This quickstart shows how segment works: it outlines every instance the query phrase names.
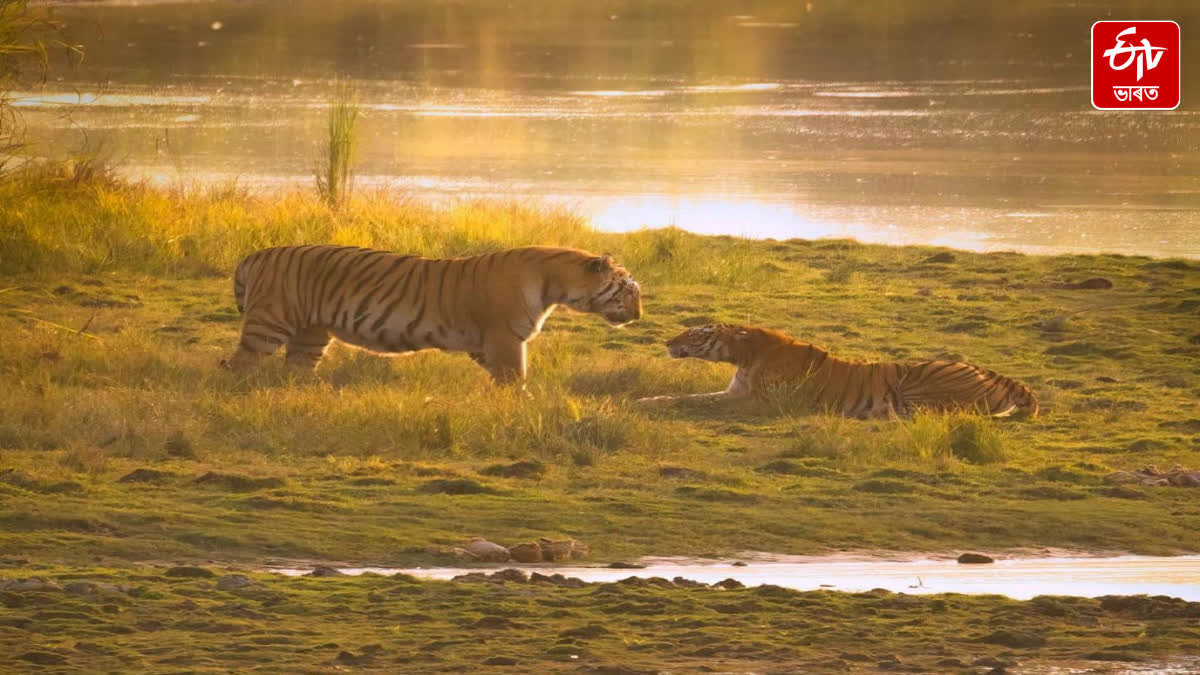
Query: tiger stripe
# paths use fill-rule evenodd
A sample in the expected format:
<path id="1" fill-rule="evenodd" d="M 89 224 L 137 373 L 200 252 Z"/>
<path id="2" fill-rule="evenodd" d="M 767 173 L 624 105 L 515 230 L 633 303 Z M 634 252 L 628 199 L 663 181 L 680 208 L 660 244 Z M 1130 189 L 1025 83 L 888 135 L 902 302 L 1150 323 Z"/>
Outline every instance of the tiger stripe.
<path id="1" fill-rule="evenodd" d="M 234 300 L 244 316 L 238 350 L 226 365 L 241 371 L 285 345 L 288 364 L 307 369 L 318 365 L 332 339 L 381 353 L 403 353 L 428 348 L 467 352 L 500 382 L 524 378 L 526 371 L 525 343 L 537 336 L 550 313 L 560 305 L 602 316 L 616 326 L 641 317 L 640 288 L 628 271 L 606 256 L 598 256 L 579 249 L 531 246 L 456 259 L 432 259 L 349 246 L 306 245 L 269 248 L 251 254 L 241 261 L 234 274 Z"/>
<path id="2" fill-rule="evenodd" d="M 738 368 L 728 388 L 721 392 L 680 397 L 664 396 L 641 399 L 648 402 L 692 398 L 733 398 L 762 395 L 772 386 L 786 384 L 808 399 L 814 407 L 850 417 L 870 418 L 912 414 L 920 409 L 972 411 L 998 417 L 1020 412 L 1036 417 L 1040 407 L 1031 389 L 1016 380 L 966 362 L 945 361 L 889 362 L 862 363 L 836 358 L 821 348 L 770 329 L 733 325 L 709 325 L 689 328 L 667 342 L 672 358 L 692 357 L 735 364 Z"/>

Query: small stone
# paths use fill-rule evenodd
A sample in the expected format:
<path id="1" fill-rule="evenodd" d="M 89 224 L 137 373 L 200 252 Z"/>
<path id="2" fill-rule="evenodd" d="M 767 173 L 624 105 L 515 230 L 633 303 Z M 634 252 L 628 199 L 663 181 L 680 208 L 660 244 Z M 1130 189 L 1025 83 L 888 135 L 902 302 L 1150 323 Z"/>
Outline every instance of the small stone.
<path id="1" fill-rule="evenodd" d="M 474 538 L 465 548 L 465 550 L 475 556 L 480 560 L 488 562 L 506 562 L 510 560 L 511 556 L 508 550 L 504 547 L 481 538 Z"/>
<path id="2" fill-rule="evenodd" d="M 958 564 L 988 564 L 994 562 L 994 558 L 983 554 L 969 552 L 961 554 L 957 559 Z"/>
<path id="3" fill-rule="evenodd" d="M 737 567 L 747 567 L 748 563 L 741 561 L 736 561 L 732 563 L 732 566 Z"/>
<path id="4" fill-rule="evenodd" d="M 332 577 L 345 576 L 345 574 L 338 569 L 328 566 L 318 566 L 310 572 L 304 575 L 310 577 Z"/>

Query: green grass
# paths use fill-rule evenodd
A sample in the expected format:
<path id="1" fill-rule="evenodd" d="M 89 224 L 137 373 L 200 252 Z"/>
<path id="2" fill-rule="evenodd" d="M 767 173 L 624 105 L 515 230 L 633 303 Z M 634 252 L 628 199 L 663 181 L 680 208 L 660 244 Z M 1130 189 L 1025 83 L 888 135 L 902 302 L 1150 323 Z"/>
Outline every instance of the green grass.
<path id="1" fill-rule="evenodd" d="M 534 205 L 470 201 L 442 206 L 359 194 L 335 214 L 313 196 L 252 197 L 233 190 L 161 192 L 118 183 L 94 171 L 84 176 L 45 172 L 0 184 L 0 471 L 0 500 L 5 552 L 56 562 L 210 559 L 315 558 L 381 564 L 427 562 L 426 545 L 453 545 L 479 534 L 505 544 L 546 536 L 583 539 L 599 561 L 647 555 L 721 555 L 747 550 L 799 553 L 854 549 L 929 551 L 1055 547 L 1151 553 L 1197 552 L 1200 508 L 1188 489 L 1110 488 L 1104 475 L 1149 464 L 1195 466 L 1199 446 L 1200 264 L 1135 257 L 955 253 L 930 261 L 945 249 L 871 246 L 844 241 L 754 241 L 663 231 L 620 235 L 595 232 L 571 212 Z M 239 256 L 262 246 L 299 242 L 351 243 L 433 255 L 470 253 L 532 242 L 575 245 L 615 254 L 644 285 L 646 318 L 618 331 L 587 315 L 558 311 L 532 346 L 529 396 L 495 386 L 465 355 L 431 352 L 390 360 L 337 346 L 316 376 L 295 378 L 276 360 L 244 379 L 216 367 L 236 343 L 238 324 L 228 277 Z M 1027 422 L 933 415 L 902 422 L 864 421 L 796 414 L 784 406 L 685 404 L 644 410 L 631 402 L 641 396 L 718 390 L 732 374 L 726 365 L 667 359 L 662 342 L 682 327 L 710 321 L 738 321 L 777 327 L 853 358 L 963 358 L 1026 381 L 1040 396 L 1044 416 Z M 1113 280 L 1111 291 L 1067 291 L 1054 284 L 1098 275 Z M 488 469 L 525 460 L 539 460 L 545 471 L 521 478 Z M 157 472 L 151 480 L 121 479 L 140 469 Z"/>
<path id="2" fill-rule="evenodd" d="M 419 582 L 405 575 L 320 578 L 290 578 L 243 572 L 242 587 L 231 587 L 228 570 L 198 568 L 72 569 L 17 567 L 0 571 L 0 588 L 10 579 L 37 576 L 49 584 L 38 588 L 0 591 L 0 647 L 6 655 L 4 672 L 26 672 L 53 665 L 58 671 L 217 672 L 328 672 L 339 670 L 382 672 L 596 672 L 638 675 L 661 672 L 700 672 L 715 666 L 726 672 L 762 671 L 767 662 L 771 672 L 971 672 L 970 667 L 1075 665 L 1088 661 L 1142 662 L 1142 667 L 1174 663 L 1195 645 L 1200 604 L 1162 598 L 1078 598 L 1043 596 L 1024 603 L 996 596 L 905 596 L 878 590 L 866 593 L 798 592 L 770 585 L 753 588 L 685 588 L 660 578 L 566 587 L 543 581 L 496 580 Z"/>
<path id="3" fill-rule="evenodd" d="M 331 104 L 327 130 L 328 132 L 324 160 L 316 174 L 316 181 L 318 192 L 323 201 L 333 210 L 338 210 L 349 197 L 352 184 L 352 166 L 357 150 L 358 141 L 357 122 L 360 111 L 357 95 L 348 85 L 342 85 L 337 92 L 335 101 Z"/>

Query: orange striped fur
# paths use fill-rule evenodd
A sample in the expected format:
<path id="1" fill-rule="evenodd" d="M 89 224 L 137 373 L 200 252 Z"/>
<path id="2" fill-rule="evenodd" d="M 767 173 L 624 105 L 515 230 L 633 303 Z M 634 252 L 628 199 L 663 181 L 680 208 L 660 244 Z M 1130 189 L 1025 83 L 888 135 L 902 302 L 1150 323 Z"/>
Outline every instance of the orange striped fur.
<path id="1" fill-rule="evenodd" d="M 734 364 L 739 368 L 726 391 L 682 397 L 655 397 L 641 401 L 659 401 L 686 398 L 733 398 L 761 395 L 774 385 L 790 385 L 808 398 L 817 408 L 850 417 L 871 418 L 899 415 L 908 416 L 920 409 L 973 411 L 1003 417 L 1018 411 L 1036 417 L 1040 407 L 1031 389 L 1014 380 L 968 363 L 947 361 L 889 362 L 863 363 L 839 359 L 823 349 L 771 329 L 732 325 L 707 325 L 687 329 L 666 343 L 672 358 L 692 357 Z"/>
<path id="2" fill-rule="evenodd" d="M 525 247 L 457 259 L 429 259 L 355 247 L 315 245 L 278 247 L 257 251 L 241 261 L 234 275 L 234 295 L 244 318 L 238 351 L 226 364 L 239 372 L 285 345 L 288 364 L 309 370 L 318 364 L 332 339 L 381 353 L 402 353 L 428 348 L 467 352 L 500 382 L 523 379 L 526 373 L 526 343 L 539 333 L 547 317 L 559 305 L 600 315 L 616 326 L 641 317 L 640 289 L 629 273 L 610 258 L 571 248 Z"/>

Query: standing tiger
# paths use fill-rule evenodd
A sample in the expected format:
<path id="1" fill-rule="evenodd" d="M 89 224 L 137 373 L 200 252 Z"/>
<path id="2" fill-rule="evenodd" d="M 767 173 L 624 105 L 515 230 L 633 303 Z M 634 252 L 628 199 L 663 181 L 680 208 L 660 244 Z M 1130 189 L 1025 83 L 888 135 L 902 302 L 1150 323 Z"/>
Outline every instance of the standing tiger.
<path id="1" fill-rule="evenodd" d="M 287 364 L 304 369 L 316 368 L 332 338 L 381 353 L 399 353 L 428 348 L 467 352 L 500 383 L 523 379 L 526 373 L 526 343 L 538 334 L 548 316 L 560 304 L 580 311 L 598 314 L 617 326 L 641 317 L 640 288 L 628 272 L 607 255 L 599 256 L 577 249 L 529 246 L 456 259 L 430 259 L 356 247 L 315 245 L 268 248 L 251 254 L 238 265 L 234 278 L 234 296 L 244 318 L 238 350 L 225 365 L 240 372 L 285 345 Z"/>
<path id="2" fill-rule="evenodd" d="M 734 325 L 707 325 L 687 329 L 666 343 L 673 358 L 695 357 L 712 361 L 731 363 L 739 367 L 726 391 L 676 397 L 664 396 L 640 399 L 644 403 L 688 398 L 725 399 L 762 395 L 772 385 L 791 385 L 818 409 L 850 417 L 872 418 L 911 414 L 920 409 L 975 411 L 999 417 L 1019 412 L 1035 417 L 1039 410 L 1037 399 L 1028 387 L 1012 379 L 968 363 L 948 361 L 923 361 L 904 363 L 863 363 L 839 359 L 817 346 L 797 340 L 776 330 Z"/>

